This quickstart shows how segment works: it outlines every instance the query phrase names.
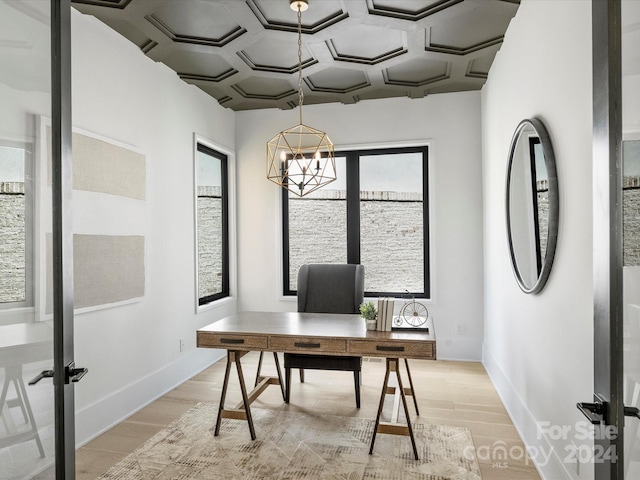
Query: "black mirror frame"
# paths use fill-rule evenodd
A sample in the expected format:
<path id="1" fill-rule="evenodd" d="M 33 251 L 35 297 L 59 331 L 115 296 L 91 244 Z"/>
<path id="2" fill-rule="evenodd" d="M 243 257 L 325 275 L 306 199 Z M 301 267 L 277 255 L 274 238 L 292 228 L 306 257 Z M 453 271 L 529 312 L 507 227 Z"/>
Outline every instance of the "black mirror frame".
<path id="1" fill-rule="evenodd" d="M 557 242 L 559 223 L 559 197 L 557 171 L 555 157 L 549 135 L 543 123 L 537 118 L 523 119 L 518 125 L 512 138 L 509 150 L 506 184 L 506 224 L 511 263 L 518 285 L 524 293 L 538 294 L 544 287 L 548 279 L 553 264 Z M 523 130 L 530 125 L 536 132 L 540 140 L 544 155 L 548 178 L 549 209 L 548 226 L 548 236 L 544 262 L 534 285 L 530 286 L 525 283 L 519 270 L 514 251 L 510 214 L 510 192 L 512 167 L 515 150 Z"/>

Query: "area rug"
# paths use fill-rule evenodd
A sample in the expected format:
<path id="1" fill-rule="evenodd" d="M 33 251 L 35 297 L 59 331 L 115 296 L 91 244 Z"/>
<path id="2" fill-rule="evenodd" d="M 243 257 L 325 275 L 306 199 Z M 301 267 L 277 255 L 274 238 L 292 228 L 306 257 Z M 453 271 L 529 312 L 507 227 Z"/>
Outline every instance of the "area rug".
<path id="1" fill-rule="evenodd" d="M 367 480 L 371 479 L 434 480 L 481 480 L 477 459 L 471 454 L 473 447 L 470 431 L 464 428 L 437 425 L 415 424 L 414 429 L 420 460 L 415 461 L 409 437 L 378 433 L 373 455 L 369 455 L 369 445 L 375 421 L 370 419 L 322 415 L 282 410 L 252 408 L 257 440 L 251 441 L 246 420 L 223 419 L 219 437 L 212 436 L 217 414 L 217 405 L 199 403 L 182 417 L 154 436 L 139 448 L 99 477 L 103 479 L 195 479 L 199 480 L 226 479 L 260 480 L 267 479 L 332 479 Z"/>

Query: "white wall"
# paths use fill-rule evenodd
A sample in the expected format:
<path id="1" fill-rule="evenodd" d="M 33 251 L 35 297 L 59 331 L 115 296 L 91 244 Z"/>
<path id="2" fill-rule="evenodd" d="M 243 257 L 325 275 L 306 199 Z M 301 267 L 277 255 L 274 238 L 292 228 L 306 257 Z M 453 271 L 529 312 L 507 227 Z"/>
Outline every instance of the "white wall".
<path id="1" fill-rule="evenodd" d="M 137 47 L 97 20 L 74 11 L 72 16 L 73 124 L 77 127 L 134 147 L 146 155 L 147 183 L 146 208 L 146 293 L 140 302 L 78 315 L 75 319 L 75 364 L 89 368 L 89 373 L 76 387 L 76 422 L 77 442 L 82 443 L 209 365 L 222 352 L 195 348 L 195 330 L 235 310 L 235 298 L 222 303 L 219 307 L 195 315 L 193 157 L 193 136 L 195 132 L 233 153 L 234 141 L 234 113 L 221 107 L 216 101 L 195 87 L 187 85 L 166 67 L 147 58 Z M 186 351 L 180 352 L 179 341 L 182 337 L 186 342 Z"/>
<path id="2" fill-rule="evenodd" d="M 576 465 L 565 462 L 571 442 L 588 445 L 588 441 L 576 438 L 585 419 L 574 406 L 580 401 L 591 401 L 593 388 L 592 197 L 592 138 L 591 3 L 578 0 L 523 0 L 507 31 L 505 41 L 492 66 L 488 81 L 482 91 L 482 121 L 484 201 L 485 317 L 483 361 L 517 428 L 538 459 L 538 468 L 546 479 L 577 478 Z M 560 200 L 560 225 L 555 261 L 546 287 L 539 295 L 526 295 L 518 289 L 510 263 L 505 226 L 504 192 L 508 149 L 512 134 L 521 119 L 538 116 L 548 128 L 557 160 Z M 538 430 L 546 422 L 553 426 L 566 426 L 569 430 L 565 437 Z M 583 463 L 580 478 L 591 478 L 593 469 Z M 541 457 L 550 453 L 552 458 L 547 462 Z"/>
<path id="3" fill-rule="evenodd" d="M 351 105 L 331 104 L 303 106 L 304 123 L 327 132 L 338 150 L 340 146 L 389 144 L 401 146 L 409 142 L 428 140 L 430 147 L 431 238 L 433 301 L 429 303 L 430 314 L 434 317 L 438 340 L 438 358 L 480 360 L 483 329 L 482 193 L 481 188 L 480 98 L 479 91 L 429 96 L 422 99 L 405 98 L 364 101 Z M 280 188 L 266 179 L 266 142 L 282 130 L 298 123 L 298 111 L 269 110 L 238 112 L 236 116 L 236 137 L 238 172 L 239 309 L 285 311 L 297 309 L 294 299 L 289 300 L 282 298 Z M 456 335 L 457 325 L 463 328 L 464 334 Z"/>

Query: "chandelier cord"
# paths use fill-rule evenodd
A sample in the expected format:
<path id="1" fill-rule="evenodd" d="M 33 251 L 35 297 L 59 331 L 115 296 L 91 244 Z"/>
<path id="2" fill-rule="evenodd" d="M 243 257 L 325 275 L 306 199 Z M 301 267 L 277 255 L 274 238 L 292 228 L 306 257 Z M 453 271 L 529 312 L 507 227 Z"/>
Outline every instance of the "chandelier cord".
<path id="1" fill-rule="evenodd" d="M 267 142 L 267 179 L 277 184 L 292 194 L 303 197 L 337 179 L 334 146 L 326 133 L 303 124 L 302 112 L 304 100 L 302 69 L 302 12 L 309 8 L 308 0 L 290 0 L 289 4 L 292 10 L 297 12 L 298 56 L 298 91 L 299 125 L 282 131 Z"/>
<path id="2" fill-rule="evenodd" d="M 300 123 L 302 126 L 302 111 L 303 101 L 302 78 L 302 47 L 301 24 L 301 8 L 298 2 L 297 14 L 298 24 L 298 84 L 299 106 L 299 111 Z"/>

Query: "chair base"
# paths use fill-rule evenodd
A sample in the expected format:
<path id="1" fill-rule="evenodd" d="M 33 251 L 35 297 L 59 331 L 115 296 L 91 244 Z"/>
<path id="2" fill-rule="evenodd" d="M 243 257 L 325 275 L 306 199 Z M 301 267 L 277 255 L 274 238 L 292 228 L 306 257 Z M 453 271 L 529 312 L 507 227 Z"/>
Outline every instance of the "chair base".
<path id="1" fill-rule="evenodd" d="M 296 354 L 292 353 L 284 353 L 285 379 L 285 403 L 289 403 L 291 386 L 291 369 L 296 368 L 300 369 L 301 382 L 304 382 L 304 376 L 303 372 L 305 369 L 316 370 L 351 371 L 354 373 L 354 379 L 356 403 L 357 408 L 360 408 L 360 392 L 362 357 L 336 356 Z"/>

